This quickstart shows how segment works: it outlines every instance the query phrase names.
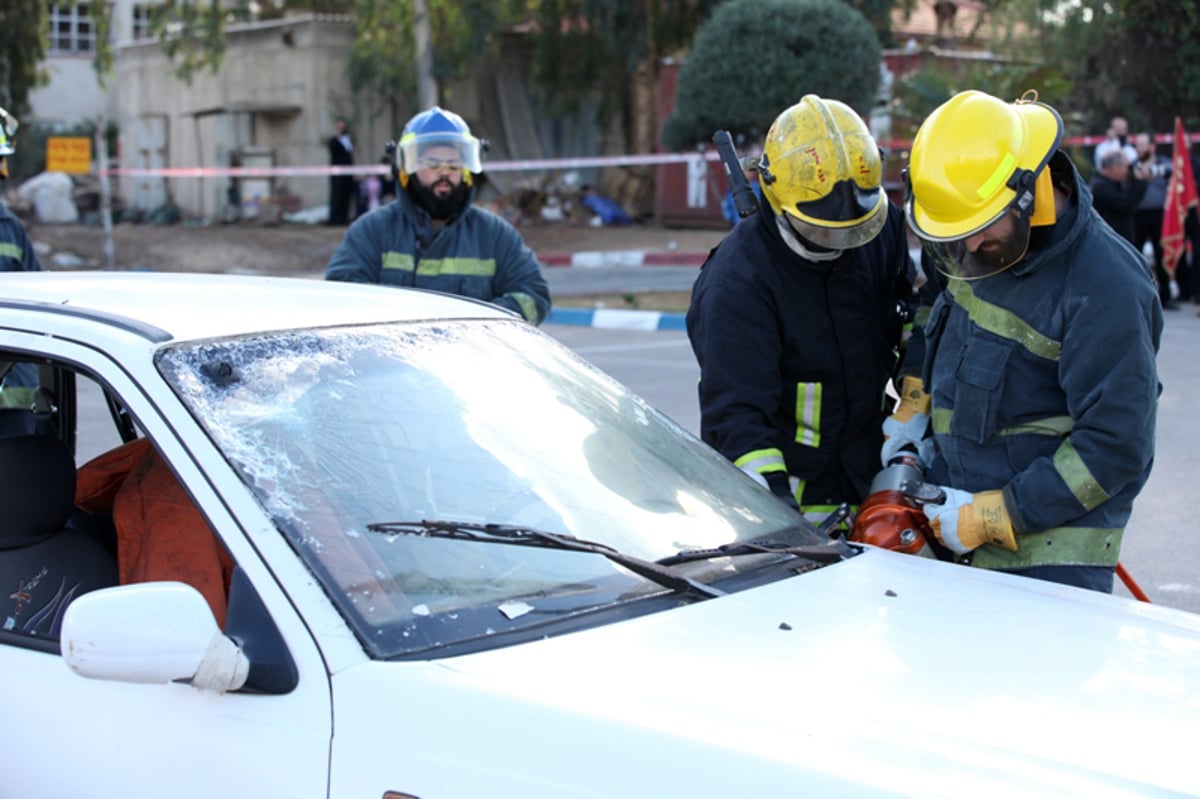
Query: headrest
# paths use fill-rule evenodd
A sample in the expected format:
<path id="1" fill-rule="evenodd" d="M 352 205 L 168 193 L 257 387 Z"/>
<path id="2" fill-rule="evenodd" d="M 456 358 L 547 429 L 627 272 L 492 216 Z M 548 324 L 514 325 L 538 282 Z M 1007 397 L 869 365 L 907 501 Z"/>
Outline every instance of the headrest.
<path id="1" fill-rule="evenodd" d="M 76 475 L 73 457 L 62 442 L 50 436 L 40 435 L 0 436 L 0 550 L 19 548 L 33 544 L 63 529 L 73 509 Z"/>

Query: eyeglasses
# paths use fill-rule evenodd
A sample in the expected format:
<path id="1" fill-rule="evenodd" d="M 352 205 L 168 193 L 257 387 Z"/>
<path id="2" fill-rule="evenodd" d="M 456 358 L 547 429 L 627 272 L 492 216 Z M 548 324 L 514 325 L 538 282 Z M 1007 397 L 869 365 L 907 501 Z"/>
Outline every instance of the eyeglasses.
<path id="1" fill-rule="evenodd" d="M 417 164 L 419 169 L 434 171 L 446 168 L 452 171 L 458 171 L 463 169 L 463 163 L 461 159 L 444 159 L 426 156 L 419 159 Z"/>

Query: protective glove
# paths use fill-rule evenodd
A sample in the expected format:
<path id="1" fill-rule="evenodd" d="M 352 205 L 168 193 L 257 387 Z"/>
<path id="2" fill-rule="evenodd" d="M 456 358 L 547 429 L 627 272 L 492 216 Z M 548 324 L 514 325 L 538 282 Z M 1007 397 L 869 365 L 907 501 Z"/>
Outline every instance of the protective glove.
<path id="1" fill-rule="evenodd" d="M 1011 520 L 1006 509 L 1002 491 L 997 490 L 973 493 L 942 486 L 946 501 L 939 504 L 929 503 L 924 506 L 923 510 L 937 539 L 946 547 L 957 554 L 965 554 L 984 544 L 994 544 L 1012 551 L 1018 550 Z"/>
<path id="2" fill-rule="evenodd" d="M 883 424 L 884 443 L 881 449 L 881 463 L 886 466 L 903 451 L 908 450 L 920 459 L 922 468 L 928 464 L 928 442 L 929 412 L 931 405 L 930 395 L 925 392 L 922 380 L 915 376 L 906 376 L 901 380 L 900 399 L 894 412 Z"/>
<path id="3" fill-rule="evenodd" d="M 787 474 L 783 472 L 770 472 L 765 477 L 769 490 L 774 494 L 794 509 L 799 511 L 800 507 L 792 491 L 789 478 Z"/>

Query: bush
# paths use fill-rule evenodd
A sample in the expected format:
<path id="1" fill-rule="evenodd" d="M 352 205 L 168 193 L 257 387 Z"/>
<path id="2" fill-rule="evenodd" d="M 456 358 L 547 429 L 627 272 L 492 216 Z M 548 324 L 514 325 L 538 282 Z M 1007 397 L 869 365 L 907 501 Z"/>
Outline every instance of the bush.
<path id="1" fill-rule="evenodd" d="M 736 136 L 759 140 L 776 116 L 808 93 L 843 101 L 866 116 L 877 100 L 882 53 L 876 33 L 862 14 L 841 0 L 731 0 L 719 6 L 699 30 L 680 73 L 673 113 L 662 130 L 662 144 L 669 150 L 682 150 L 710 140 L 717 130 L 727 129 Z"/>

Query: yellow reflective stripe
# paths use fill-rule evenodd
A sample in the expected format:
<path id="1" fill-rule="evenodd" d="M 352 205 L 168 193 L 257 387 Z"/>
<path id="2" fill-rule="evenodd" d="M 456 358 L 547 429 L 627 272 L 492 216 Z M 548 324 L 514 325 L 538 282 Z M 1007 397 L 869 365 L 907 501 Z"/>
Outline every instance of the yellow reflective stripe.
<path id="1" fill-rule="evenodd" d="M 6 242 L 0 242 L 0 257 L 8 257 L 17 260 L 21 260 L 23 256 L 23 251 L 18 245 Z"/>
<path id="2" fill-rule="evenodd" d="M 1109 495 L 1099 484 L 1078 454 L 1070 440 L 1064 440 L 1056 450 L 1053 461 L 1056 470 L 1075 496 L 1085 509 L 1090 511 L 1109 499 Z"/>
<path id="3" fill-rule="evenodd" d="M 1016 342 L 1035 355 L 1056 362 L 1061 354 L 1061 343 L 1041 334 L 1015 314 L 999 306 L 982 300 L 975 296 L 970 281 L 952 280 L 949 284 L 949 289 L 957 303 L 965 310 L 972 321 L 981 328 L 996 335 Z"/>
<path id="4" fill-rule="evenodd" d="M 1074 420 L 1068 416 L 1054 416 L 1027 422 L 1002 429 L 996 432 L 996 436 L 1005 436 L 1023 434 L 1031 434 L 1058 437 L 1065 437 L 1073 430 Z M 953 409 L 935 408 L 931 411 L 930 417 L 933 431 L 938 434 L 946 434 L 950 432 L 953 415 Z"/>
<path id="5" fill-rule="evenodd" d="M 462 258 L 426 259 L 417 264 L 412 254 L 389 251 L 382 254 L 382 269 L 396 269 L 411 272 L 415 271 L 423 276 L 434 276 L 445 275 L 491 277 L 497 272 L 495 259 Z"/>
<path id="6" fill-rule="evenodd" d="M 997 434 L 1001 436 L 1023 434 L 1032 434 L 1062 437 L 1067 435 L 1073 430 L 1074 420 L 1068 416 L 1054 416 L 1036 420 L 1000 430 Z"/>
<path id="7" fill-rule="evenodd" d="M 493 277 L 496 272 L 496 263 L 494 259 L 463 258 L 447 258 L 443 259 L 426 259 L 421 261 L 417 268 L 418 274 L 430 276 L 445 275 Z"/>
<path id="8" fill-rule="evenodd" d="M 978 196 L 982 199 L 987 199 L 992 196 L 1002 183 L 1006 182 L 1008 178 L 1013 172 L 1013 166 L 1016 161 L 1015 157 L 1009 152 L 1004 158 L 992 174 L 977 190 Z"/>
<path id="9" fill-rule="evenodd" d="M 15 408 L 29 410 L 34 406 L 35 396 L 35 389 L 30 387 L 14 386 L 0 387 L 0 408 L 11 409 Z"/>
<path id="10" fill-rule="evenodd" d="M 798 443 L 812 447 L 820 447 L 820 421 L 822 385 L 818 383 L 799 383 L 797 388 L 795 416 L 796 420 L 796 428 L 795 439 Z"/>
<path id="11" fill-rule="evenodd" d="M 1016 553 L 995 545 L 985 545 L 975 550 L 971 557 L 971 565 L 982 568 L 1003 570 L 1049 565 L 1087 565 L 1115 567 L 1118 561 L 1124 530 L 1120 528 L 1061 527 L 1035 533 L 1016 535 L 1018 547 Z"/>
<path id="12" fill-rule="evenodd" d="M 536 323 L 537 319 L 537 308 L 535 300 L 527 293 L 519 292 L 513 292 L 506 295 L 518 303 L 523 315 L 528 321 Z"/>
<path id="13" fill-rule="evenodd" d="M 391 251 L 383 252 L 382 259 L 382 269 L 396 269 L 410 272 L 414 271 L 414 260 L 413 255 Z"/>
<path id="14" fill-rule="evenodd" d="M 786 472 L 786 467 L 782 451 L 776 448 L 751 451 L 741 456 L 734 461 L 734 465 L 744 470 L 764 474 L 776 472 Z"/>

